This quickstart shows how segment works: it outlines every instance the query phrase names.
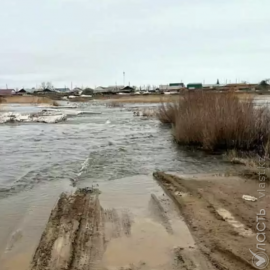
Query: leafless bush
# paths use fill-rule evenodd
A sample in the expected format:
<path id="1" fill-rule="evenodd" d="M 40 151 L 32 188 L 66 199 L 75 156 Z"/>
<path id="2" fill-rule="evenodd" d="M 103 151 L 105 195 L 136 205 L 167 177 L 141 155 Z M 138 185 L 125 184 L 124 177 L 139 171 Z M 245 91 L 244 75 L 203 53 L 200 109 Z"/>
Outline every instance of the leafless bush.
<path id="1" fill-rule="evenodd" d="M 114 101 L 110 102 L 109 101 L 106 105 L 107 107 L 114 108 L 118 108 L 116 107 L 120 108 L 125 106 L 122 104 L 122 103 Z"/>
<path id="2" fill-rule="evenodd" d="M 188 93 L 176 102 L 168 104 L 162 104 L 159 109 L 158 118 L 163 123 L 172 123 L 174 127 L 174 137 L 178 143 L 190 145 L 200 146 L 207 150 L 222 149 L 239 149 L 247 151 L 259 151 L 258 147 L 263 147 L 267 151 L 270 132 L 270 111 L 266 108 L 255 108 L 252 99 L 242 102 L 235 96 L 229 93 L 227 94 L 197 92 L 199 93 Z"/>
<path id="3" fill-rule="evenodd" d="M 143 108 L 145 109 L 140 109 L 133 112 L 134 116 L 150 117 L 155 117 L 157 116 L 157 112 L 156 109 L 150 108 Z"/>

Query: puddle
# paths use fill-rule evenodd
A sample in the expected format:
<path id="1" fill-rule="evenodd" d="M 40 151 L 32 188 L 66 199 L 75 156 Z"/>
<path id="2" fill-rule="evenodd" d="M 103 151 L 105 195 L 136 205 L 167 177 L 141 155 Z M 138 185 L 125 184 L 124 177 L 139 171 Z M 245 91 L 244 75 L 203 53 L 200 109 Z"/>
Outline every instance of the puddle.
<path id="1" fill-rule="evenodd" d="M 116 237 L 112 237 L 109 242 L 102 260 L 102 265 L 107 269 L 120 269 L 129 265 L 140 267 L 147 267 L 141 269 L 171 269 L 173 262 L 173 250 L 177 248 L 186 249 L 195 249 L 195 243 L 185 223 L 170 198 L 166 196 L 151 176 L 137 176 L 118 180 L 108 183 L 100 184 L 102 192 L 100 197 L 101 205 L 108 208 L 112 208 L 118 213 L 117 216 L 121 216 L 120 212 L 124 209 L 127 209 L 131 221 L 131 225 L 130 233 L 126 234 L 120 232 Z"/>

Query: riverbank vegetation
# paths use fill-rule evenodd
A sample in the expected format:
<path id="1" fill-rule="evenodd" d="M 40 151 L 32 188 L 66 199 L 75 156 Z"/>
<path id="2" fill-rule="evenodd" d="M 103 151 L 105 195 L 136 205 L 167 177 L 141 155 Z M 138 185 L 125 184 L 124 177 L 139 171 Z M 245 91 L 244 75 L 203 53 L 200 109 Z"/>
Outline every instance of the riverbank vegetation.
<path id="1" fill-rule="evenodd" d="M 270 119 L 270 111 L 266 108 L 259 108 L 254 106 L 253 99 L 241 100 L 236 96 L 232 94 L 224 94 L 199 92 L 197 93 L 191 93 L 184 95 L 176 101 L 169 103 L 162 103 L 159 108 L 158 117 L 161 122 L 172 124 L 173 128 L 173 135 L 176 141 L 180 144 L 196 146 L 201 147 L 206 150 L 214 150 L 225 149 L 223 150 L 236 149 L 246 151 L 252 151 L 258 153 L 269 153 Z"/>
<path id="2" fill-rule="evenodd" d="M 58 102 L 47 97 L 28 96 L 6 96 L 8 97 L 4 97 L 0 98 L 0 103 L 8 103 L 27 104 L 46 104 L 54 106 L 58 106 Z"/>
<path id="3" fill-rule="evenodd" d="M 101 96 L 97 98 L 95 96 L 94 99 L 101 100 L 107 100 L 108 102 L 125 103 L 161 103 L 174 101 L 178 99 L 180 95 L 162 95 L 155 94 L 151 95 L 125 95 Z"/>

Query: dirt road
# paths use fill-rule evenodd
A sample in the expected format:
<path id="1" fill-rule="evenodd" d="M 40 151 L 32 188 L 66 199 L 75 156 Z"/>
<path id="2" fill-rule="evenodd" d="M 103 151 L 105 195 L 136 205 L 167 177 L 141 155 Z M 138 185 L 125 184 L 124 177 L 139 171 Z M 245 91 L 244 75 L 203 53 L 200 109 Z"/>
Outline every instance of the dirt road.
<path id="1" fill-rule="evenodd" d="M 252 264 L 252 255 L 249 250 L 250 249 L 257 253 L 256 245 L 259 243 L 256 238 L 258 231 L 256 217 L 263 208 L 267 214 L 263 217 L 264 219 L 266 240 L 262 242 L 266 246 L 260 246 L 266 249 L 266 254 L 270 254 L 270 229 L 269 223 L 270 215 L 270 189 L 268 185 L 264 191 L 266 195 L 254 202 L 243 200 L 242 195 L 245 194 L 258 197 L 259 181 L 225 177 L 203 177 L 197 178 L 187 177 L 183 178 L 162 173 L 154 173 L 155 177 L 166 192 L 175 202 L 180 209 L 200 249 L 207 257 L 217 269 L 228 269 L 233 270 L 252 269 L 256 269 Z M 261 242 L 264 236 L 260 234 L 259 238 Z M 260 269 L 270 269 L 269 265 Z M 259 227 L 263 226 L 262 222 Z"/>

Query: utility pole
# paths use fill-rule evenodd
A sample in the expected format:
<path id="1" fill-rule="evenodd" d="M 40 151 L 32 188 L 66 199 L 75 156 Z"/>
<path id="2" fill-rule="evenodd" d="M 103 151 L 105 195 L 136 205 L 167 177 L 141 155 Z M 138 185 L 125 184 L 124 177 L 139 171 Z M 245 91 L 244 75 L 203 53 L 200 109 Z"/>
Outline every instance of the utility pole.
<path id="1" fill-rule="evenodd" d="M 123 72 L 123 84 L 125 87 L 125 72 Z"/>

